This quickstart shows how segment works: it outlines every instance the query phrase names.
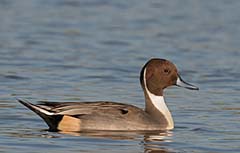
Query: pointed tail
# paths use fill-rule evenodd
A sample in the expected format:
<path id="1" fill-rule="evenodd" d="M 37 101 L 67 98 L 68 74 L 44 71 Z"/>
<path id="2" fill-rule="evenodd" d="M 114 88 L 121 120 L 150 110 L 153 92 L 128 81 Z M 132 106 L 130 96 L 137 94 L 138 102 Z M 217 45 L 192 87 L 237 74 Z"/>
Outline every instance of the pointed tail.
<path id="1" fill-rule="evenodd" d="M 45 109 L 40 107 L 40 106 L 32 104 L 32 103 L 18 99 L 19 102 L 28 108 L 33 111 L 40 116 L 44 114 L 45 115 L 54 115 L 54 113 L 49 111 Z"/>
<path id="2" fill-rule="evenodd" d="M 40 106 L 33 104 L 25 100 L 26 101 L 19 99 L 18 98 L 18 102 L 19 102 L 34 112 L 38 115 L 46 122 L 49 127 L 51 131 L 57 131 L 57 128 L 58 124 L 61 120 L 63 116 L 61 115 L 55 115 L 55 113 L 45 109 Z"/>

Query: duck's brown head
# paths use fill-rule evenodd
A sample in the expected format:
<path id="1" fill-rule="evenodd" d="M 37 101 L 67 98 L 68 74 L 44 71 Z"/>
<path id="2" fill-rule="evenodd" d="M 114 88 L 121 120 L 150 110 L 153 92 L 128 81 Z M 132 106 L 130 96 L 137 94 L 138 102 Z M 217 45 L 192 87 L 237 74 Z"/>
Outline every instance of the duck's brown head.
<path id="1" fill-rule="evenodd" d="M 143 89 L 146 90 L 146 89 L 153 94 L 158 96 L 162 96 L 163 94 L 163 90 L 168 87 L 174 85 L 175 85 L 189 89 L 196 90 L 198 90 L 198 88 L 182 80 L 175 65 L 171 62 L 165 59 L 153 58 L 155 59 L 150 59 L 144 66 L 142 69 L 140 76 L 140 81 Z"/>

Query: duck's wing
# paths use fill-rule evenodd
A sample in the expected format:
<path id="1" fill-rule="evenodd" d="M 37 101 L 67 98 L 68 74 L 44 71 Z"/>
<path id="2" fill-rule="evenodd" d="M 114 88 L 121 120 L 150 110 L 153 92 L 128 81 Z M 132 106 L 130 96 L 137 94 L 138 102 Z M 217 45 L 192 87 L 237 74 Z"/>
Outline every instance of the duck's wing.
<path id="1" fill-rule="evenodd" d="M 114 102 L 101 101 L 93 102 L 53 102 L 41 101 L 36 105 L 47 110 L 51 112 L 54 112 L 55 115 L 60 115 L 79 116 L 88 115 L 90 114 L 109 113 L 107 114 L 111 113 L 112 115 L 121 113 L 124 114 L 128 113 L 129 109 L 134 107 L 137 108 L 137 107 L 131 105 Z"/>

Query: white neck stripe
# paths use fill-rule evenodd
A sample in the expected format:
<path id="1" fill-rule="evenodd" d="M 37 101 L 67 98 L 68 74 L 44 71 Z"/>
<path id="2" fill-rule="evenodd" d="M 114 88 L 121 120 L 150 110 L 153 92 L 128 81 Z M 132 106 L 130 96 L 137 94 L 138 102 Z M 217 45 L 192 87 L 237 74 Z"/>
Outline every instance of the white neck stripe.
<path id="1" fill-rule="evenodd" d="M 166 104 L 163 96 L 158 96 L 153 94 L 148 90 L 146 80 L 146 69 L 145 67 L 144 74 L 144 85 L 147 93 L 152 103 L 166 118 L 168 122 L 168 127 L 166 128 L 171 129 L 172 129 L 174 125 L 173 124 L 173 120 L 170 112 Z"/>

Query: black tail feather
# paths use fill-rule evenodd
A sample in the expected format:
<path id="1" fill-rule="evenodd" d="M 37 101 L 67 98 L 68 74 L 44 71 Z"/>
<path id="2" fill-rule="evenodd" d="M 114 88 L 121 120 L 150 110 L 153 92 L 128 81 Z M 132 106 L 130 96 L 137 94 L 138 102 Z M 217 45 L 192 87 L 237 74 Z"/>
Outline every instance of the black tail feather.
<path id="1" fill-rule="evenodd" d="M 38 115 L 46 122 L 49 127 L 49 130 L 52 131 L 58 131 L 57 128 L 59 123 L 62 119 L 63 115 L 55 115 L 54 112 L 52 112 L 43 108 L 39 106 L 23 100 L 19 99 L 18 98 L 18 102 L 19 102 L 34 112 Z"/>

